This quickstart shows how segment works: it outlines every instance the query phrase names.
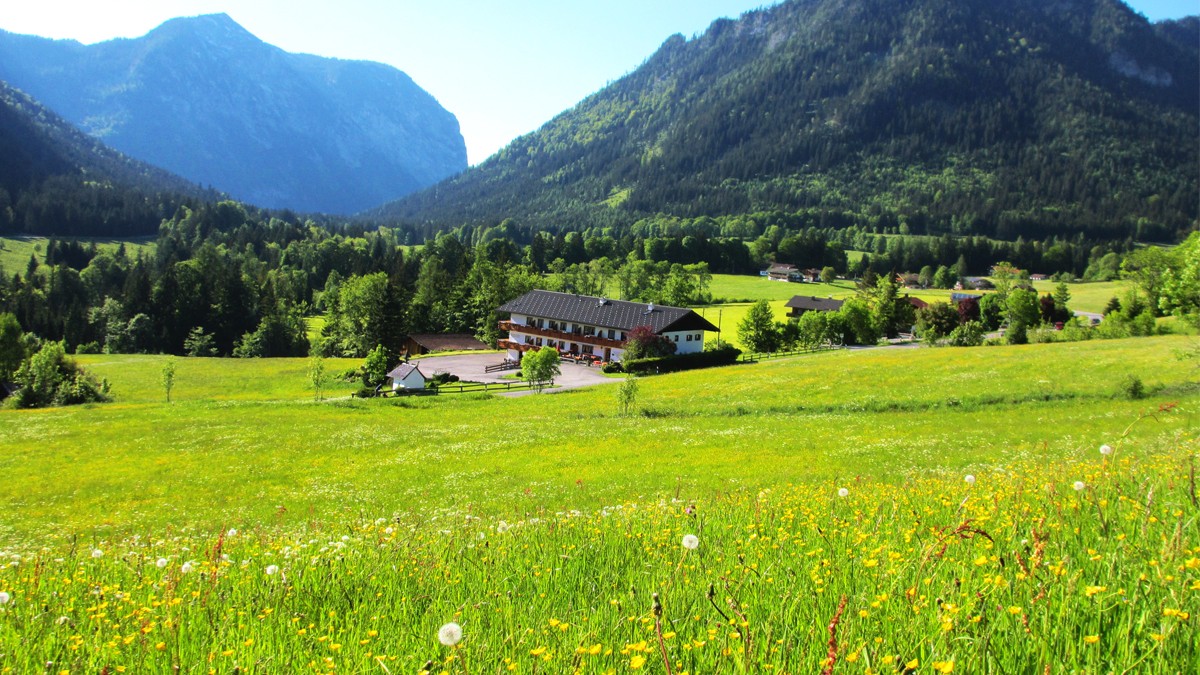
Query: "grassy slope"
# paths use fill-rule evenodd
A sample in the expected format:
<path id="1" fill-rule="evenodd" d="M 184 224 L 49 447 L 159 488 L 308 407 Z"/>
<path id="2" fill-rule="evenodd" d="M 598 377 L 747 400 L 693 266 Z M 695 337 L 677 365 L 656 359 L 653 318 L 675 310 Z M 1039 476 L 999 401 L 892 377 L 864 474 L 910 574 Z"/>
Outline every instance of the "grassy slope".
<path id="1" fill-rule="evenodd" d="M 44 262 L 47 239 L 42 237 L 0 237 L 0 267 L 8 274 L 19 272 L 23 274 L 26 268 L 31 254 L 36 256 L 39 262 Z M 101 250 L 114 250 L 124 242 L 128 255 L 135 258 L 140 251 L 150 254 L 154 254 L 155 244 L 153 239 L 141 238 L 127 240 L 104 238 L 75 238 L 75 240 L 85 243 L 95 241 Z"/>
<path id="2" fill-rule="evenodd" d="M 720 304 L 694 308 L 715 324 L 720 320 L 722 338 L 740 347 L 736 332 L 738 323 L 743 319 L 753 302 L 767 299 L 778 320 L 784 320 L 788 311 L 784 305 L 794 295 L 841 298 L 852 297 L 856 292 L 856 286 L 852 281 L 840 280 L 833 284 L 811 283 L 788 283 L 769 281 L 765 277 L 717 274 L 712 277 L 711 294 Z M 1111 297 L 1124 295 L 1131 287 L 1127 281 L 1068 284 L 1072 295 L 1071 308 L 1082 311 L 1102 312 Z M 952 291 L 937 289 L 901 291 L 929 302 L 948 302 Z M 1033 285 L 1041 294 L 1052 293 L 1057 284 L 1052 282 L 1038 282 Z"/>
<path id="3" fill-rule="evenodd" d="M 413 401 L 313 401 L 305 386 L 304 359 L 254 360 L 177 359 L 175 404 L 164 405 L 158 379 L 163 356 L 96 356 L 83 359 L 92 371 L 112 381 L 116 404 L 55 410 L 1 412 L 0 501 L 6 513 L 0 540 L 56 527 L 86 531 L 110 525 L 121 531 L 176 525 L 214 526 L 332 518 L 362 512 L 435 513 L 442 509 L 464 509 L 501 516 L 606 504 L 667 495 L 704 496 L 745 486 L 764 486 L 864 475 L 887 481 L 903 480 L 906 472 L 984 467 L 1004 458 L 1053 459 L 1116 437 L 1140 414 L 1164 400 L 1179 401 L 1181 413 L 1133 428 L 1134 439 L 1195 426 L 1197 372 L 1191 367 L 1165 367 L 1189 339 L 1167 338 L 1001 348 L 845 352 L 644 379 L 638 402 L 645 416 L 616 417 L 615 389 L 605 388 L 515 399 L 444 398 Z M 1115 399 L 1117 380 L 1136 374 L 1156 393 L 1147 402 Z M 329 363 L 330 372 L 355 364 Z"/>

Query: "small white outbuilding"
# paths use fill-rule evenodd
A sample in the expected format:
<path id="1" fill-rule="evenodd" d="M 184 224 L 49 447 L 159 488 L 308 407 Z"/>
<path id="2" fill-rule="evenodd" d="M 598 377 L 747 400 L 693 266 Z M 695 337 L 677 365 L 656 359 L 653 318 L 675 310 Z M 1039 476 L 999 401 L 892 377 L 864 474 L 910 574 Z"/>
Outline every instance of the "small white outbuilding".
<path id="1" fill-rule="evenodd" d="M 417 365 L 408 363 L 405 363 L 400 365 L 386 375 L 392 379 L 392 390 L 397 391 L 402 389 L 413 390 L 425 389 L 426 377 L 422 374 Z"/>

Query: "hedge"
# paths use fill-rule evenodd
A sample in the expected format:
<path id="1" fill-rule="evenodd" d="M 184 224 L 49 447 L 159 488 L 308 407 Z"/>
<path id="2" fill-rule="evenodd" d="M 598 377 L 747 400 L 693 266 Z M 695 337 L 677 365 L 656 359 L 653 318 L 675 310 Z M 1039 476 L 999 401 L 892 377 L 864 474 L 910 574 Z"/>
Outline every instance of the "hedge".
<path id="1" fill-rule="evenodd" d="M 626 372 L 639 375 L 667 373 L 702 368 L 730 365 L 735 363 L 742 350 L 730 347 L 720 349 L 690 354 L 638 359 L 625 360 L 621 362 L 623 367 Z"/>

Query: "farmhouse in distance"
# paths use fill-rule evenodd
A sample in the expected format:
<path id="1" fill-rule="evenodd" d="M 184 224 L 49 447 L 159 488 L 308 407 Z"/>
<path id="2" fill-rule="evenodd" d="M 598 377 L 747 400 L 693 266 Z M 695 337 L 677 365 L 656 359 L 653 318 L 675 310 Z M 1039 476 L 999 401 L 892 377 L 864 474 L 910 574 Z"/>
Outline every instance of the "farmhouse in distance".
<path id="1" fill-rule="evenodd" d="M 620 361 L 628 334 L 636 328 L 647 326 L 657 335 L 664 336 L 676 345 L 676 354 L 698 353 L 703 350 L 705 332 L 715 332 L 719 329 L 691 309 L 625 301 L 541 290 L 534 290 L 501 306 L 497 311 L 511 314 L 510 320 L 499 322 L 500 329 L 509 333 L 509 338 L 498 341 L 501 347 L 508 350 L 508 359 L 515 361 L 526 351 L 547 347 L 555 348 L 564 353 L 600 361 Z"/>

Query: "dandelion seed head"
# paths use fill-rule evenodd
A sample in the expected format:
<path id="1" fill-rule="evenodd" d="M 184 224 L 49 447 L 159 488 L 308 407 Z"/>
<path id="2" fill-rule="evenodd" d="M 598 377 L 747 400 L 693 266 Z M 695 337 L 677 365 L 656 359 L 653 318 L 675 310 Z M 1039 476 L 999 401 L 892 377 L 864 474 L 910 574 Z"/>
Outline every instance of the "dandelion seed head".
<path id="1" fill-rule="evenodd" d="M 155 564 L 157 568 L 161 569 L 166 567 L 169 561 L 165 558 L 158 558 Z"/>
<path id="2" fill-rule="evenodd" d="M 976 481 L 975 476 L 971 474 L 967 474 L 964 479 L 968 485 L 974 485 Z"/>
<path id="3" fill-rule="evenodd" d="M 102 558 L 104 554 L 102 550 L 98 549 L 93 549 L 91 552 L 91 558 L 96 559 Z"/>
<path id="4" fill-rule="evenodd" d="M 839 488 L 837 492 L 838 496 L 843 498 L 848 496 L 849 495 L 849 491 L 848 489 L 843 487 L 844 488 Z"/>
<path id="5" fill-rule="evenodd" d="M 239 531 L 235 528 L 230 528 L 227 532 L 227 536 L 229 537 L 233 537 L 237 535 Z"/>
<path id="6" fill-rule="evenodd" d="M 1107 456 L 1113 454 L 1113 449 L 1109 444 L 1105 444 L 1100 446 L 1099 450 L 1100 454 Z"/>
<path id="7" fill-rule="evenodd" d="M 453 646 L 462 640 L 462 630 L 460 625 L 454 622 L 450 622 L 442 626 L 438 632 L 438 639 L 440 643 L 446 646 Z"/>
<path id="8" fill-rule="evenodd" d="M 279 567 L 273 564 L 268 566 L 264 569 L 267 575 L 274 575 L 279 572 Z"/>
<path id="9" fill-rule="evenodd" d="M 697 536 L 692 534 L 688 534 L 683 537 L 682 542 L 683 547 L 690 550 L 698 549 L 699 544 L 699 540 Z"/>
<path id="10" fill-rule="evenodd" d="M 1075 491 L 1081 491 L 1086 488 L 1086 484 L 1082 481 L 1074 481 L 1073 487 Z"/>
<path id="11" fill-rule="evenodd" d="M 194 568 L 193 563 L 189 561 L 182 564 L 181 571 L 183 574 L 187 574 L 191 572 Z"/>
<path id="12" fill-rule="evenodd" d="M 0 591 L 0 605 L 6 604 L 10 602 L 11 598 L 10 594 L 6 592 Z"/>

